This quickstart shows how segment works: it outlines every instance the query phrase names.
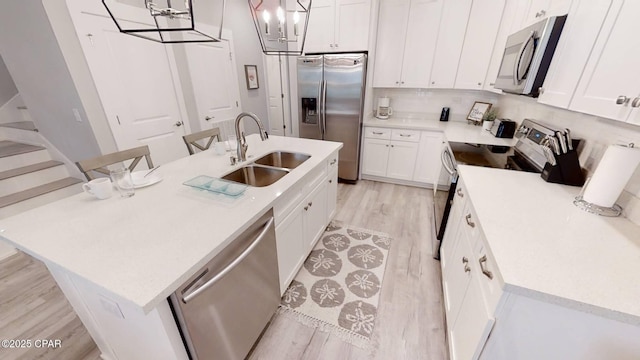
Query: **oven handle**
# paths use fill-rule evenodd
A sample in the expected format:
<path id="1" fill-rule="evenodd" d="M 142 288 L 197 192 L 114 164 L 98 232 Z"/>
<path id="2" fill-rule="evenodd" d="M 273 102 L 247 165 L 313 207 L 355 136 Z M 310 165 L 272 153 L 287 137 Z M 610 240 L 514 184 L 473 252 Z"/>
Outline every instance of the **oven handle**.
<path id="1" fill-rule="evenodd" d="M 448 173 L 453 177 L 456 173 L 454 162 L 454 161 L 448 147 L 444 147 L 442 152 L 441 155 L 441 161 L 443 166 Z"/>

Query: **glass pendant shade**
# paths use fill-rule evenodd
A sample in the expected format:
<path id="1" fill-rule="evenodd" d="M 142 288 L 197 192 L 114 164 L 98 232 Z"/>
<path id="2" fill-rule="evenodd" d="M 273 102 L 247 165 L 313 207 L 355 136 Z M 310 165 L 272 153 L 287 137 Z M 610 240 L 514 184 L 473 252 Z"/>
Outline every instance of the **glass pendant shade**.
<path id="1" fill-rule="evenodd" d="M 268 55 L 288 55 L 297 56 L 303 53 L 311 4 L 311 0 L 249 0 L 249 4 L 256 30 L 259 37 L 263 52 Z"/>
<path id="2" fill-rule="evenodd" d="M 162 43 L 218 42 L 222 40 L 223 17 L 226 0 L 101 0 L 104 6 L 121 33 L 127 34 Z M 215 28 L 214 33 L 204 31 L 197 26 L 204 24 L 208 29 Z"/>

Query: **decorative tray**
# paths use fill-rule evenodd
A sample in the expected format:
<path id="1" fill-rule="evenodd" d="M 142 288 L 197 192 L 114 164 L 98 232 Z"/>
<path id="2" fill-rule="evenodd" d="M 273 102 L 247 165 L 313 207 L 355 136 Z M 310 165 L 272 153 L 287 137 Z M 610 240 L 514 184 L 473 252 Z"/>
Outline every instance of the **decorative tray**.
<path id="1" fill-rule="evenodd" d="M 248 186 L 243 184 L 224 180 L 204 175 L 200 175 L 183 183 L 185 185 L 199 189 L 215 193 L 223 194 L 227 196 L 236 197 L 242 195 Z"/>

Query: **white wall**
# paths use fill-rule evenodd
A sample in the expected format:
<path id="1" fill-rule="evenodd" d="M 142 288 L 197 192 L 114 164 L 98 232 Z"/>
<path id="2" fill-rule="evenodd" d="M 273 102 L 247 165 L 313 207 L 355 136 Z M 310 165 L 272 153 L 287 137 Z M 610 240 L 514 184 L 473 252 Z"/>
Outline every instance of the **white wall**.
<path id="1" fill-rule="evenodd" d="M 18 91 L 0 53 L 0 107 L 6 103 L 14 97 L 18 92 Z"/>
<path id="2" fill-rule="evenodd" d="M 71 109 L 76 108 L 85 120 L 85 112 L 53 32 L 41 1 L 5 1 L 0 16 L 0 23 L 3 29 L 0 33 L 0 52 L 20 94 L 40 132 L 68 157 L 73 160 L 100 155 L 92 128 L 87 121 L 77 122 Z"/>

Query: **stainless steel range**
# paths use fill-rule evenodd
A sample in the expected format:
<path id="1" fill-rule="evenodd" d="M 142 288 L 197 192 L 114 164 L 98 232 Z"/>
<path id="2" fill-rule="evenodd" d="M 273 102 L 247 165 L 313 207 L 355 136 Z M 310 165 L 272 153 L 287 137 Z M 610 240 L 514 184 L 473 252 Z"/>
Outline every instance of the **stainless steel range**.
<path id="1" fill-rule="evenodd" d="M 490 152 L 486 146 L 470 144 L 452 144 L 444 147 L 441 156 L 444 171 L 449 177 L 449 187 L 445 192 L 434 187 L 434 224 L 435 234 L 432 246 L 434 259 L 439 259 L 439 251 L 446 228 L 447 222 L 458 180 L 457 169 L 458 164 L 499 168 L 537 173 L 541 173 L 547 160 L 539 143 L 548 135 L 553 136 L 558 130 L 536 121 L 529 119 L 524 119 L 522 123 L 518 128 L 515 135 L 518 140 L 513 149 L 513 154 L 504 158 L 486 156 Z M 573 145 L 576 149 L 580 140 L 573 140 Z"/>

